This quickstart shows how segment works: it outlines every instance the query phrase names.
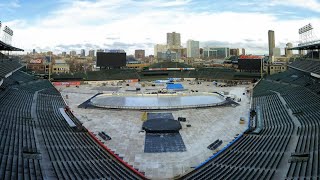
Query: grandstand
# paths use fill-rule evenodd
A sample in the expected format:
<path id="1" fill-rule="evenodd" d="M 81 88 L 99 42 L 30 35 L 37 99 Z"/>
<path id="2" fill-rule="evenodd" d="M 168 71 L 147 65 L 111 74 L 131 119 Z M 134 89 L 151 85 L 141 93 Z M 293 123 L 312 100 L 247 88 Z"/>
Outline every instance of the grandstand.
<path id="1" fill-rule="evenodd" d="M 219 80 L 223 81 L 228 80 L 251 80 L 260 78 L 261 74 L 260 73 L 238 72 L 233 69 L 217 68 L 204 68 L 194 69 L 192 70 L 154 70 L 150 71 L 148 70 L 138 71 L 134 69 L 112 69 L 97 71 L 92 71 L 84 73 L 56 74 L 52 74 L 52 81 L 92 81 L 115 80 L 137 79 L 144 80 L 152 80 L 164 78 L 164 79 L 169 78 L 197 78 L 197 79 L 210 81 Z"/>
<path id="2" fill-rule="evenodd" d="M 265 80 L 261 80 L 258 85 L 254 88 L 253 99 L 253 108 L 262 107 L 263 120 L 265 125 L 262 132 L 258 134 L 252 134 L 251 127 L 236 141 L 223 151 L 196 169 L 183 177 L 183 179 L 251 179 L 320 179 L 319 165 L 320 161 L 319 150 L 319 123 L 320 116 L 319 112 L 320 104 L 320 64 L 318 52 L 311 52 L 302 58 L 288 65 L 290 69 L 285 72 L 270 76 Z M 317 45 L 307 45 L 309 46 L 291 48 L 298 50 L 308 50 L 319 49 Z M 283 147 L 279 149 L 272 143 L 276 142 Z M 261 140 L 265 138 L 273 138 L 276 137 L 274 141 Z M 246 138 L 252 138 L 249 142 Z M 261 145 L 264 148 L 260 149 Z"/>
<path id="3" fill-rule="evenodd" d="M 250 116 L 251 121 L 247 130 L 227 147 L 202 164 L 193 171 L 183 176 L 181 179 L 287 179 L 320 179 L 319 133 L 320 117 L 319 111 L 320 105 L 320 61 L 314 58 L 319 58 L 315 52 L 311 52 L 304 57 L 288 65 L 290 69 L 285 72 L 273 75 L 261 80 L 255 87 L 253 91 L 253 98 L 252 109 L 256 111 L 261 107 L 262 120 L 264 125 L 262 129 L 259 133 L 253 133 L 258 127 L 258 118 Z M 292 48 L 300 50 L 307 49 L 316 49 L 317 45 L 311 46 Z"/>
<path id="4" fill-rule="evenodd" d="M 63 116 L 59 112 L 59 108 L 65 108 L 66 105 L 59 92 L 46 80 L 36 80 L 31 76 L 22 72 L 18 71 L 4 80 L 5 84 L 10 84 L 6 87 L 0 86 L 4 90 L 0 93 L 1 99 L 1 121 L 2 126 L 1 131 L 1 166 L 0 177 L 5 178 L 21 178 L 32 177 L 40 179 L 54 178 L 65 179 L 76 177 L 88 179 L 105 178 L 111 178 L 138 179 L 145 177 L 136 170 L 127 167 L 113 154 L 100 144 L 93 134 L 82 127 L 75 117 L 69 112 L 70 118 L 76 123 L 78 128 L 69 127 Z"/>
<path id="5" fill-rule="evenodd" d="M 3 57 L 0 61 L 0 75 L 1 79 L 0 94 L 0 122 L 1 126 L 0 131 L 0 179 L 100 179 L 104 178 L 109 179 L 145 179 L 143 174 L 126 163 L 97 139 L 95 135 L 82 126 L 80 122 L 73 116 L 72 112 L 68 110 L 66 103 L 60 94 L 48 80 L 41 80 L 18 70 L 23 66 L 15 60 Z M 77 125 L 74 127 L 70 126 L 67 122 L 63 114 L 59 112 L 60 108 L 65 109 L 67 116 Z M 17 50 L 15 49 L 5 49 L 1 47 L 1 50 Z"/>
<path id="6" fill-rule="evenodd" d="M 289 67 L 311 74 L 313 76 L 315 76 L 320 77 L 320 61 L 318 60 L 297 60 L 290 64 Z"/>
<path id="7" fill-rule="evenodd" d="M 173 112 L 174 116 L 188 116 L 188 123 L 193 122 L 190 117 L 197 120 L 192 127 L 201 138 L 201 146 L 196 146 L 196 150 L 205 147 L 207 143 L 211 149 L 209 158 L 200 151 L 197 155 L 202 157 L 183 157 L 190 154 L 191 144 L 200 143 L 191 132 L 182 128 L 181 133 L 186 145 L 185 154 L 155 155 L 158 159 L 170 159 L 159 166 L 155 165 L 154 169 L 159 169 L 158 176 L 164 176 L 165 171 L 173 171 L 171 165 L 174 160 L 181 160 L 197 162 L 197 166 L 185 168 L 188 170 L 174 178 L 179 179 L 320 179 L 320 66 L 319 55 L 316 51 L 288 65 L 289 69 L 285 72 L 269 76 L 254 85 L 247 127 L 229 128 L 233 125 L 222 118 L 233 119 L 232 110 L 239 114 L 245 112 L 233 107 L 226 109 L 205 109 L 195 113 L 191 110 Z M 152 168 L 144 167 L 143 171 L 129 164 L 126 160 L 133 157 L 124 157 L 116 152 L 123 150 L 124 144 L 132 143 L 129 130 L 120 123 L 126 122 L 131 128 L 136 120 L 140 122 L 139 112 L 127 111 L 105 111 L 109 120 L 103 125 L 110 126 L 102 128 L 113 128 L 117 125 L 123 129 L 116 129 L 124 135 L 120 137 L 113 137 L 113 142 L 105 143 L 99 136 L 110 137 L 101 132 L 93 131 L 101 128 L 102 121 L 94 123 L 88 121 L 89 126 L 84 126 L 68 105 L 63 94 L 47 80 L 39 79 L 22 71 L 22 66 L 16 59 L 12 59 L 1 53 L 0 60 L 0 179 L 147 179 L 149 172 L 144 171 Z M 174 77 L 195 78 L 208 81 L 205 87 L 210 89 L 212 85 L 212 80 L 233 80 L 253 76 L 240 73 L 230 69 L 212 68 L 204 68 L 193 71 L 171 71 L 165 76 Z M 54 80 L 73 80 L 85 81 L 141 79 L 143 75 L 134 70 L 116 70 L 81 73 L 70 75 L 59 74 L 54 76 Z M 232 139 L 223 137 L 230 141 L 221 143 L 221 135 L 215 132 L 220 131 L 230 136 L 230 128 L 243 131 Z M 0 50 L 13 51 L 18 49 L 0 41 Z M 84 101 L 78 93 L 70 90 L 63 93 L 75 94 L 77 101 Z M 205 88 L 201 86 L 194 87 L 191 83 L 186 85 L 198 91 Z M 300 49 L 314 49 L 318 46 L 307 45 Z M 85 114 L 92 110 L 78 109 L 77 113 L 81 112 Z M 124 113 L 125 119 L 111 119 Z M 242 108 L 248 108 L 249 103 L 244 101 Z M 146 161 L 150 161 L 152 154 L 147 154 Z M 98 118 L 107 116 L 103 115 L 93 114 Z M 204 157 L 208 158 L 200 163 L 198 160 Z M 202 132 L 209 125 L 213 128 Z M 137 144 L 141 142 L 141 136 L 135 138 L 139 140 Z M 186 162 L 182 161 L 180 165 L 183 166 Z M 214 118 L 222 120 L 216 122 Z M 218 130 L 216 126 L 222 126 Z M 216 148 L 221 145 L 225 147 Z"/>
<path id="8" fill-rule="evenodd" d="M 161 63 L 157 63 L 150 65 L 149 69 L 150 68 L 189 68 L 193 67 L 187 64 L 176 62 L 159 62 Z"/>
<path id="9" fill-rule="evenodd" d="M 1 139 L 1 160 L 0 177 L 6 179 L 31 177 L 40 179 L 53 178 L 65 179 L 72 178 L 90 179 L 101 178 L 143 179 L 144 175 L 138 171 L 130 168 L 124 164 L 113 154 L 103 147 L 91 132 L 86 130 L 73 115 L 68 111 L 69 117 L 74 121 L 78 128 L 71 128 L 59 112 L 59 108 L 65 108 L 66 105 L 59 92 L 46 80 L 40 80 L 16 69 L 22 66 L 10 60 L 2 60 L 3 74 L 4 79 L 0 89 Z M 319 124 L 320 115 L 318 111 L 320 103 L 319 91 L 320 87 L 318 79 L 310 75 L 313 70 L 308 70 L 308 61 L 301 61 L 299 65 L 290 65 L 296 67 L 306 67 L 304 72 L 293 68 L 283 73 L 277 74 L 260 81 L 254 89 L 252 108 L 262 115 L 263 125 L 260 132 L 256 133 L 258 118 L 253 118 L 248 129 L 225 148 L 187 174 L 183 175 L 180 179 L 259 179 L 263 177 L 267 179 L 319 178 L 320 174 L 319 167 Z M 257 107 L 262 108 L 259 112 Z"/>
<path id="10" fill-rule="evenodd" d="M 183 177 L 182 179 L 199 179 L 203 178 L 208 179 L 262 179 L 294 179 L 299 178 L 316 179 L 320 177 L 319 164 L 319 123 L 320 115 L 318 111 L 320 107 L 320 97 L 312 91 L 316 88 L 307 88 L 311 86 L 305 84 L 311 79 L 300 72 L 294 72 L 300 76 L 292 76 L 294 69 L 288 72 L 270 77 L 266 80 L 261 80 L 258 85 L 254 88 L 253 101 L 253 108 L 261 107 L 262 117 L 264 124 L 262 131 L 257 134 L 251 132 L 254 127 L 250 127 L 235 141 L 230 146 L 210 160 Z M 319 92 L 320 86 L 317 86 Z M 257 122 L 251 124 L 256 124 Z"/>

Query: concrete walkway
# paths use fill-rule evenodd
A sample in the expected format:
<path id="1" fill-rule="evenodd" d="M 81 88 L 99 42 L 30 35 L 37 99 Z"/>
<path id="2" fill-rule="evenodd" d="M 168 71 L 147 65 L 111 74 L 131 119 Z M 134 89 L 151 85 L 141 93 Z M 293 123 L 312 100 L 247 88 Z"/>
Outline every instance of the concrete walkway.
<path id="1" fill-rule="evenodd" d="M 34 131 L 34 135 L 37 149 L 39 151 L 41 159 L 40 162 L 41 170 L 43 178 L 44 179 L 55 179 L 56 176 L 55 176 L 52 165 L 50 162 L 50 159 L 48 153 L 46 149 L 44 140 L 43 136 L 39 127 L 39 122 L 36 111 L 37 99 L 38 95 L 38 91 L 34 93 L 31 109 L 31 116 L 35 123 Z"/>
<path id="2" fill-rule="evenodd" d="M 273 179 L 285 179 L 290 166 L 290 163 L 287 161 L 290 159 L 291 155 L 291 153 L 295 153 L 294 152 L 298 142 L 299 136 L 297 135 L 297 131 L 301 126 L 301 125 L 298 119 L 293 115 L 292 110 L 288 107 L 286 102 L 279 92 L 271 91 L 277 94 L 284 107 L 286 107 L 287 112 L 288 114 L 291 118 L 294 125 L 293 133 L 291 135 L 290 142 L 289 140 L 288 145 L 281 160 L 277 169 L 274 174 Z"/>

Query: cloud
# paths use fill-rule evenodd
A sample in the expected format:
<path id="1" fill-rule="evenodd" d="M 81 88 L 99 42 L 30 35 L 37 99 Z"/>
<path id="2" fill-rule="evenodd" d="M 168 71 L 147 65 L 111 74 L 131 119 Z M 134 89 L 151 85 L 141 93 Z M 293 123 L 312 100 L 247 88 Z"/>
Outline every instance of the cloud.
<path id="1" fill-rule="evenodd" d="M 89 49 L 99 48 L 108 49 L 124 49 L 130 54 L 134 53 L 134 49 L 146 49 L 146 53 L 153 54 L 153 48 L 154 44 L 161 44 L 166 42 L 166 33 L 174 31 L 179 32 L 183 43 L 190 39 L 198 40 L 204 44 L 207 42 L 221 46 L 231 46 L 241 48 L 248 48 L 247 52 L 263 54 L 268 52 L 267 39 L 267 31 L 270 29 L 274 30 L 276 35 L 276 45 L 281 46 L 289 41 L 296 42 L 299 40 L 297 29 L 310 22 L 319 27 L 319 18 L 300 19 L 287 20 L 278 18 L 275 14 L 256 12 L 234 12 L 226 11 L 222 12 L 202 11 L 194 11 L 192 6 L 199 1 L 181 0 L 174 1 L 164 0 L 134 1 L 135 0 L 98 0 L 96 1 L 65 1 L 47 14 L 29 24 L 26 22 L 32 22 L 23 19 L 7 22 L 12 24 L 12 28 L 15 32 L 13 39 L 15 45 L 28 51 L 36 47 L 43 49 L 48 46 L 58 51 L 78 50 L 82 48 Z M 203 6 L 207 3 L 199 3 L 198 6 Z"/>
<path id="2" fill-rule="evenodd" d="M 0 3 L 0 8 L 5 8 L 3 9 L 8 8 L 10 9 L 15 8 L 19 8 L 21 6 L 18 0 L 13 0 L 8 2 L 2 3 Z"/>
<path id="3" fill-rule="evenodd" d="M 273 3 L 277 5 L 290 6 L 298 7 L 310 10 L 317 12 L 320 12 L 320 2 L 319 2 L 315 0 L 290 0 L 282 1 L 276 0 L 272 0 L 272 4 Z"/>
<path id="4" fill-rule="evenodd" d="M 190 0 L 177 0 L 173 1 L 163 1 L 163 2 L 158 4 L 159 7 L 171 7 L 185 5 L 190 3 L 192 1 Z"/>
<path id="5" fill-rule="evenodd" d="M 248 43 L 253 42 L 256 40 L 250 39 L 244 39 L 244 41 Z"/>

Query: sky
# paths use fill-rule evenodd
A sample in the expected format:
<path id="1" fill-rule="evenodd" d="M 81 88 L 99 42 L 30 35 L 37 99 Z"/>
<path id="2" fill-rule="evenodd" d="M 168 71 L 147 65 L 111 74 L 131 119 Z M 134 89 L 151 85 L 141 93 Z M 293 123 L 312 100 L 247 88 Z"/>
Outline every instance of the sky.
<path id="1" fill-rule="evenodd" d="M 313 0 L 197 0 L 92 0 L 18 0 L 0 0 L 0 21 L 11 28 L 14 32 L 12 44 L 29 52 L 36 48 L 36 52 L 52 51 L 56 53 L 73 50 L 80 52 L 80 49 L 123 49 L 129 54 L 133 54 L 135 49 L 145 49 L 147 55 L 153 54 L 154 44 L 166 44 L 166 32 L 177 32 L 181 34 L 181 42 L 184 47 L 188 39 L 200 41 L 200 47 L 211 46 L 224 46 L 232 48 L 245 48 L 247 54 L 268 54 L 268 30 L 275 30 L 276 47 L 283 49 L 286 43 L 291 42 L 297 46 L 299 39 L 298 29 L 307 24 L 311 23 L 314 27 L 312 39 L 316 39 L 320 28 L 320 1 Z"/>

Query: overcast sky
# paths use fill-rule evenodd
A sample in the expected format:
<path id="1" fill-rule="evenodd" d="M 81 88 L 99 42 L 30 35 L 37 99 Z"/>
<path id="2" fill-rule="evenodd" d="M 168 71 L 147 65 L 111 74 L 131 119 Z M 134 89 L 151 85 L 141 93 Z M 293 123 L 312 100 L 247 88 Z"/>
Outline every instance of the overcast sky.
<path id="1" fill-rule="evenodd" d="M 128 54 L 132 54 L 135 49 L 145 49 L 147 54 L 153 54 L 153 46 L 157 44 L 166 43 L 166 33 L 175 31 L 181 33 L 181 40 L 184 47 L 188 39 L 199 40 L 201 47 L 207 46 L 227 46 L 233 48 L 246 48 L 246 53 L 257 54 L 268 54 L 267 33 L 270 28 L 275 31 L 276 47 L 284 48 L 287 42 L 298 43 L 299 39 L 298 29 L 310 22 L 314 27 L 315 38 L 320 35 L 318 31 L 320 24 L 320 2 L 315 0 L 258 0 L 254 1 L 238 0 L 178 0 L 174 1 L 164 0 L 104 0 L 88 1 L 58 0 L 54 1 L 44 0 L 0 0 L 0 20 L 4 25 L 8 25 L 14 32 L 13 45 L 31 52 L 34 48 L 38 51 L 46 51 L 50 50 L 57 52 L 83 49 L 124 49 Z"/>

